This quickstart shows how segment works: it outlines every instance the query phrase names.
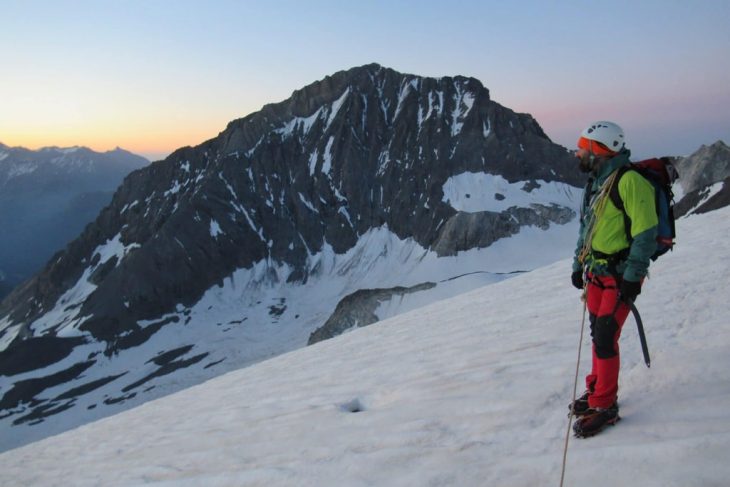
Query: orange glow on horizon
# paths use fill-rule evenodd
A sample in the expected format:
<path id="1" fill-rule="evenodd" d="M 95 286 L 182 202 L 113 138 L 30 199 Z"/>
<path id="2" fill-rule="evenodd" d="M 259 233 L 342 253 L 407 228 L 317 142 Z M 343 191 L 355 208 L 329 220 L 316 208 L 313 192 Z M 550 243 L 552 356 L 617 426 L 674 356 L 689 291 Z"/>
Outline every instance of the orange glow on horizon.
<path id="1" fill-rule="evenodd" d="M 32 150 L 50 146 L 64 147 L 83 146 L 98 152 L 110 151 L 118 147 L 153 160 L 162 159 L 180 147 L 196 146 L 218 135 L 232 120 L 240 118 L 253 111 L 251 106 L 241 109 L 242 103 L 232 103 L 228 106 L 203 110 L 208 106 L 201 102 L 177 103 L 164 99 L 154 102 L 130 99 L 121 96 L 84 109 L 75 105 L 58 108 L 51 104 L 44 104 L 39 102 L 10 104 L 0 112 L 0 143 L 13 147 L 22 147 Z"/>
<path id="2" fill-rule="evenodd" d="M 3 130 L 0 134 L 0 143 L 10 147 L 21 147 L 32 150 L 36 150 L 46 147 L 65 147 L 82 146 L 98 152 L 112 151 L 118 147 L 127 151 L 150 158 L 148 155 L 153 155 L 152 160 L 171 153 L 181 147 L 198 145 L 217 136 L 225 127 L 225 123 L 214 127 L 205 127 L 191 126 L 173 127 L 169 126 L 152 128 L 139 126 L 140 130 L 133 132 L 127 128 L 123 132 L 114 127 L 104 125 L 83 129 L 76 127 L 71 130 L 58 127 L 47 129 L 42 128 L 12 131 Z"/>

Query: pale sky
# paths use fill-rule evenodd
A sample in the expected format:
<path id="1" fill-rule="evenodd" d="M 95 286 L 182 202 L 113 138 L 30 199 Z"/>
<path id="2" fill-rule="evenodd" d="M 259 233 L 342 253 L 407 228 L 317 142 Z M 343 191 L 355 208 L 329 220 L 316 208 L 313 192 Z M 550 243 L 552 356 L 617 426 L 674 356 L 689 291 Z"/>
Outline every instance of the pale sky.
<path id="1" fill-rule="evenodd" d="M 720 139 L 730 141 L 730 0 L 498 1 L 365 0 L 357 2 L 326 0 L 197 1 L 187 0 L 37 0 L 0 0 L 0 143 L 28 147 L 84 145 L 103 152 L 118 146 L 156 160 L 181 146 L 198 144 L 217 135 L 231 121 L 259 110 L 264 104 L 283 101 L 295 90 L 338 71 L 374 62 L 405 73 L 427 76 L 470 76 L 479 79 L 490 91 L 493 100 L 516 111 L 531 113 L 552 140 L 572 149 L 580 131 L 593 120 L 606 119 L 622 124 L 634 156 L 685 155 Z"/>

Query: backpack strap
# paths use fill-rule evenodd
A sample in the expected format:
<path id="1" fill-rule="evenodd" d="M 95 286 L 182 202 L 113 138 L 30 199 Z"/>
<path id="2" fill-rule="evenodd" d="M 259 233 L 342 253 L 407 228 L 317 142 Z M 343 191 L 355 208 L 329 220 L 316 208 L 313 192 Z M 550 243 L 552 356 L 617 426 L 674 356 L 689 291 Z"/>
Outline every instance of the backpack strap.
<path id="1" fill-rule="evenodd" d="M 583 199 L 582 204 L 580 210 L 580 216 L 581 222 L 586 214 L 587 209 L 591 206 L 591 201 L 593 197 L 594 193 L 592 189 L 594 179 L 591 177 L 589 177 L 586 183 L 583 194 Z"/>
<path id="2" fill-rule="evenodd" d="M 619 193 L 618 186 L 621 178 L 627 171 L 635 170 L 630 163 L 617 169 L 618 173 L 613 184 L 609 190 L 609 197 L 614 206 L 622 212 L 624 221 L 624 226 L 627 239 L 630 245 L 633 240 L 631 236 L 631 221 L 626 212 L 624 204 Z"/>

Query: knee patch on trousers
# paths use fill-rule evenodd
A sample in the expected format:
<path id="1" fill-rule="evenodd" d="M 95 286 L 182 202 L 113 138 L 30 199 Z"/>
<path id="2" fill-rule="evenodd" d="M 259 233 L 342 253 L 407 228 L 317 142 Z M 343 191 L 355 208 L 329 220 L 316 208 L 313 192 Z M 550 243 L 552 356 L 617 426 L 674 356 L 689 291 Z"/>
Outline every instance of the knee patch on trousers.
<path id="1" fill-rule="evenodd" d="M 611 358 L 617 355 L 615 348 L 615 337 L 618 330 L 618 324 L 612 315 L 598 317 L 592 325 L 592 335 L 597 357 L 604 359 Z"/>

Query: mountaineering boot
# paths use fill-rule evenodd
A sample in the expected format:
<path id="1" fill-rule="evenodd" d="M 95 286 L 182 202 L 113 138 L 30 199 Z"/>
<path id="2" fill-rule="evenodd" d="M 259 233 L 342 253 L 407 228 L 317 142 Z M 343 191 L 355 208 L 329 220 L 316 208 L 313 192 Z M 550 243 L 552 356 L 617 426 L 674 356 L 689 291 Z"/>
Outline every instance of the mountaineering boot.
<path id="1" fill-rule="evenodd" d="M 606 426 L 613 425 L 620 419 L 618 406 L 615 402 L 610 408 L 588 408 L 576 422 L 573 426 L 575 436 L 579 438 L 585 438 L 593 436 L 601 432 Z"/>
<path id="2" fill-rule="evenodd" d="M 590 391 L 586 390 L 580 397 L 574 400 L 572 404 L 569 404 L 568 408 L 571 413 L 575 416 L 583 416 L 590 408 L 588 402 L 588 398 L 591 393 Z"/>

